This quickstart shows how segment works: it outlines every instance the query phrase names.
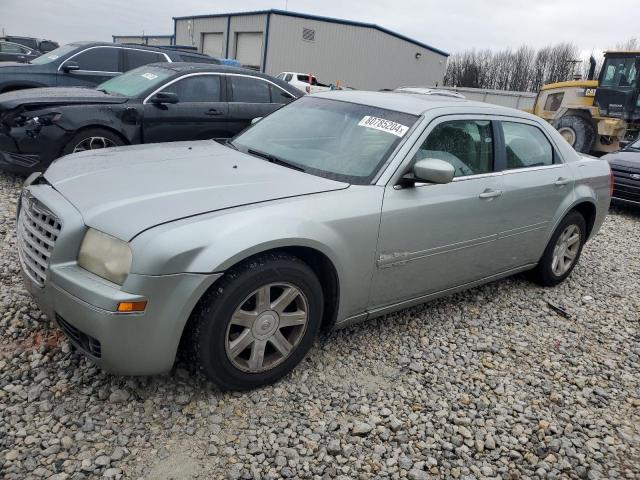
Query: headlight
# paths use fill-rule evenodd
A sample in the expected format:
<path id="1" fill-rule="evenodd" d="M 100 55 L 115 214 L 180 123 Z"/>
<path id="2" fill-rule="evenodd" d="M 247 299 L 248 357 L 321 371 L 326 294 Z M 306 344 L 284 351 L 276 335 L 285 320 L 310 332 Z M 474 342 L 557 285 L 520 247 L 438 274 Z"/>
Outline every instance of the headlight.
<path id="1" fill-rule="evenodd" d="M 99 276 L 119 285 L 123 284 L 130 270 L 132 259 L 132 254 L 130 249 L 128 243 L 113 237 L 97 230 L 90 228 L 85 235 L 79 250 L 78 259 L 79 266 Z"/>

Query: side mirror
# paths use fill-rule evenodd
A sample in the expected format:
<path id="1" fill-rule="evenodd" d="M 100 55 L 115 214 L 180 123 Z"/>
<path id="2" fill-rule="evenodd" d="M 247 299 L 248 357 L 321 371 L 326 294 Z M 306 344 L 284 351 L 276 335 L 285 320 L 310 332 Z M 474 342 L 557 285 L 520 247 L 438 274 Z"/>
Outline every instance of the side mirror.
<path id="1" fill-rule="evenodd" d="M 251 125 L 254 125 L 262 120 L 263 117 L 256 117 L 251 120 Z"/>
<path id="2" fill-rule="evenodd" d="M 80 67 L 78 63 L 74 61 L 69 61 L 65 63 L 64 63 L 62 67 L 62 70 L 67 73 L 74 71 L 80 70 Z"/>
<path id="3" fill-rule="evenodd" d="M 179 102 L 179 98 L 175 93 L 169 92 L 158 92 L 149 99 L 151 103 L 156 105 L 169 104 L 175 104 Z"/>
<path id="4" fill-rule="evenodd" d="M 421 181 L 430 183 L 443 184 L 449 183 L 453 180 L 455 173 L 455 168 L 449 163 L 442 160 L 430 158 L 417 161 L 414 165 L 413 170 L 413 176 L 416 181 Z"/>

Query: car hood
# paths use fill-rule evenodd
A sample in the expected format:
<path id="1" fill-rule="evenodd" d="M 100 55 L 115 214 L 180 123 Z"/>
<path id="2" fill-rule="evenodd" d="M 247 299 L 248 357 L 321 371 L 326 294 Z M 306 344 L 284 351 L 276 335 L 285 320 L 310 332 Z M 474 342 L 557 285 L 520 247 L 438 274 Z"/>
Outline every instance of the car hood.
<path id="1" fill-rule="evenodd" d="M 127 102 L 128 98 L 120 96 L 108 94 L 91 88 L 73 87 L 56 87 L 54 88 L 37 88 L 13 91 L 2 94 L 0 94 L 0 109 L 9 110 L 24 105 L 56 105 L 79 104 L 114 104 Z"/>
<path id="2" fill-rule="evenodd" d="M 273 164 L 265 160 L 242 153 L 212 141 L 196 141 L 132 146 L 107 149 L 99 152 L 89 151 L 67 156 L 55 161 L 45 173 L 45 179 L 78 209 L 87 225 L 114 236 L 128 241 L 141 232 L 157 225 L 200 214 L 256 203 L 347 188 L 348 184 L 334 181 Z"/>
<path id="3" fill-rule="evenodd" d="M 621 151 L 619 152 L 613 153 L 605 155 L 601 158 L 608 161 L 612 165 L 633 169 L 640 169 L 640 151 Z"/>

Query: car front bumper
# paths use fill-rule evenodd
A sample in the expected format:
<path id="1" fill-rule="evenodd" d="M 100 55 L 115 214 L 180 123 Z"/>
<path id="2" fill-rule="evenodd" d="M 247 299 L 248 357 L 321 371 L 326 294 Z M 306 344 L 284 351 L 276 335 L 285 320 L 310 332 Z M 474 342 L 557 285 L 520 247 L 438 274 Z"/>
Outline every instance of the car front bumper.
<path id="1" fill-rule="evenodd" d="M 0 170 L 23 175 L 27 175 L 35 171 L 44 171 L 61 153 L 64 146 L 73 135 L 58 126 L 53 125 L 41 128 L 37 134 L 28 134 L 25 128 L 13 128 L 10 132 L 4 131 L 0 132 Z"/>
<path id="2" fill-rule="evenodd" d="M 39 277 L 34 277 L 32 264 L 28 266 L 24 229 L 18 228 L 19 257 L 25 287 L 48 318 L 56 322 L 76 346 L 99 366 L 108 372 L 127 375 L 151 375 L 169 371 L 174 362 L 182 333 L 192 311 L 203 294 L 222 274 L 179 273 L 166 275 L 151 275 L 129 274 L 124 284 L 120 286 L 103 279 L 78 266 L 76 259 L 80 244 L 87 228 L 77 210 L 53 188 L 45 184 L 27 186 L 26 192 L 30 203 L 37 202 L 40 208 L 55 216 L 62 225 L 50 255 L 46 269 L 38 272 Z M 119 302 L 133 302 L 147 300 L 146 310 L 139 313 L 121 313 L 117 311 Z M 26 208 L 22 199 L 21 211 Z"/>

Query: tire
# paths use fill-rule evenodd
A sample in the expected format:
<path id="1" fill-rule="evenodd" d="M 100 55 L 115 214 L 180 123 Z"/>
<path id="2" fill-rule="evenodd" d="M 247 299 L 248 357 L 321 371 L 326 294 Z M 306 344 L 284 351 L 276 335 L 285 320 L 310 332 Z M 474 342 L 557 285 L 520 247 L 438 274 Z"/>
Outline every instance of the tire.
<path id="1" fill-rule="evenodd" d="M 99 149 L 110 147 L 125 145 L 125 141 L 116 133 L 107 129 L 96 127 L 81 130 L 74 135 L 64 147 L 62 151 L 62 156 L 80 151 Z M 94 148 L 82 148 L 83 141 L 87 147 L 94 144 Z M 90 139 L 97 139 L 89 144 L 85 143 L 90 141 Z"/>
<path id="2" fill-rule="evenodd" d="M 530 274 L 532 280 L 543 286 L 554 286 L 562 282 L 570 275 L 578 261 L 586 239 L 586 223 L 584 217 L 579 213 L 575 211 L 570 211 L 560 223 L 554 232 L 537 266 Z M 579 236 L 576 243 L 569 244 L 569 242 L 576 232 Z M 563 248 L 563 244 L 565 249 L 557 252 L 560 257 L 557 262 L 563 262 L 562 264 L 556 263 L 556 248 Z M 569 264 L 569 254 L 574 257 Z M 565 239 L 566 232 L 571 232 Z M 563 256 L 566 251 L 567 257 Z"/>
<path id="3" fill-rule="evenodd" d="M 323 311 L 323 292 L 319 280 L 308 265 L 296 257 L 285 253 L 270 253 L 259 255 L 233 268 L 203 296 L 190 319 L 183 349 L 191 366 L 201 371 L 214 383 L 223 390 L 246 390 L 273 383 L 291 371 L 307 354 L 320 329 Z M 269 303 L 260 302 L 260 292 L 270 291 Z M 285 356 L 282 349 L 284 344 L 291 347 Z M 294 325 L 281 327 L 285 318 Z M 306 312 L 306 322 L 304 326 L 299 322 Z M 253 353 L 263 351 L 263 358 L 258 354 Z M 282 343 L 281 336 L 287 343 Z"/>
<path id="4" fill-rule="evenodd" d="M 561 118 L 558 122 L 556 128 L 576 151 L 583 153 L 589 153 L 592 149 L 595 141 L 596 133 L 594 126 L 590 121 L 582 117 L 573 115 L 568 115 Z"/>

